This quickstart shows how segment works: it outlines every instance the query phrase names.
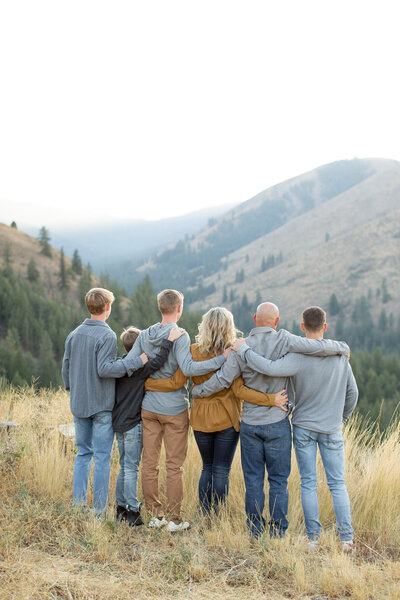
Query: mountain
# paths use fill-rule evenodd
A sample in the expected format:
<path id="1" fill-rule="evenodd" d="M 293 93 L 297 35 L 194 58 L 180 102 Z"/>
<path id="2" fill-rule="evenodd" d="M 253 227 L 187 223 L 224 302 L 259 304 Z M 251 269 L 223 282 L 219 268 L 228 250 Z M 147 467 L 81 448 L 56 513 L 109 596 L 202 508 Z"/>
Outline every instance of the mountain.
<path id="1" fill-rule="evenodd" d="M 386 310 L 399 314 L 400 271 L 399 267 L 400 251 L 400 162 L 383 159 L 353 159 L 325 165 L 268 189 L 224 214 L 202 230 L 152 257 L 137 269 L 137 275 L 149 274 L 156 288 L 177 287 L 185 291 L 186 302 L 192 308 L 202 309 L 222 303 L 231 308 L 244 298 L 252 306 L 261 299 L 274 301 L 279 305 L 283 321 L 299 320 L 304 307 L 315 304 L 327 307 L 333 293 L 349 314 L 359 296 L 368 295 L 374 309 L 380 310 L 383 303 Z"/>
<path id="2" fill-rule="evenodd" d="M 52 225 L 50 221 L 43 224 L 50 229 L 52 246 L 59 248 L 63 247 L 66 253 L 72 256 L 74 249 L 78 248 L 85 264 L 89 262 L 94 271 L 100 274 L 105 271 L 112 272 L 119 280 L 122 285 L 126 284 L 129 294 L 134 286 L 124 271 L 127 266 L 130 273 L 132 263 L 137 267 L 150 252 L 159 250 L 187 235 L 193 233 L 206 225 L 209 219 L 217 217 L 233 206 L 225 205 L 195 211 L 181 216 L 152 221 L 125 219 L 113 219 L 103 223 L 95 222 L 89 225 L 77 222 L 72 225 Z M 38 229 L 25 222 L 21 219 L 14 218 L 22 230 L 33 236 L 37 235 Z"/>

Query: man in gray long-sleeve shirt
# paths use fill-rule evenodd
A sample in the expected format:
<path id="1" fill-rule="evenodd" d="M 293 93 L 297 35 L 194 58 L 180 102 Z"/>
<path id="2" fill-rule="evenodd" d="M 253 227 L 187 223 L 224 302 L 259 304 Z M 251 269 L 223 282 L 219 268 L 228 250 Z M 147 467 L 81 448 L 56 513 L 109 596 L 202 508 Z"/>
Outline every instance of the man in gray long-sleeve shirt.
<path id="1" fill-rule="evenodd" d="M 287 514 L 288 506 L 288 497 L 287 482 L 291 466 L 291 428 L 286 412 L 276 407 L 261 407 L 244 402 L 240 432 L 241 457 L 246 489 L 246 512 L 249 529 L 253 536 L 258 537 L 265 527 L 266 523 L 262 515 L 265 502 L 264 486 L 265 470 L 267 468 L 269 487 L 270 535 L 283 536 L 288 526 Z M 250 333 L 247 339 L 248 346 L 263 356 L 277 359 L 290 352 L 309 354 L 316 356 L 325 356 L 348 353 L 349 349 L 345 343 L 328 340 L 309 340 L 291 334 L 285 330 L 275 331 L 279 320 L 279 310 L 275 304 L 267 302 L 259 305 L 254 316 L 256 327 Z M 266 393 L 275 393 L 284 388 L 288 389 L 289 402 L 293 401 L 293 393 L 287 377 L 268 377 L 251 368 L 242 358 L 239 353 L 231 352 L 222 368 L 208 380 L 202 384 L 194 387 L 192 391 L 193 396 L 204 397 L 230 386 L 233 380 L 241 374 L 247 387 Z"/>
<path id="2" fill-rule="evenodd" d="M 149 523 L 150 527 L 157 528 L 167 525 L 171 532 L 187 529 L 190 524 L 186 521 L 182 522 L 180 513 L 183 496 L 183 487 L 182 466 L 186 456 L 189 420 L 188 413 L 188 401 L 186 397 L 186 390 L 184 386 L 180 389 L 172 392 L 146 391 L 142 406 L 143 452 L 142 465 L 142 486 L 147 509 L 154 515 Z M 141 332 L 132 350 L 136 355 L 144 351 L 151 358 L 157 353 L 163 339 L 167 338 L 171 329 L 175 326 L 183 311 L 183 294 L 175 290 L 164 290 L 157 295 L 158 307 L 162 316 L 162 321 Z M 193 361 L 190 350 L 190 339 L 187 333 L 176 340 L 167 360 L 162 368 L 153 374 L 152 378 L 167 378 L 173 376 L 179 366 L 186 376 L 205 374 L 218 369 L 226 359 L 221 355 L 205 361 Z M 159 497 L 158 480 L 160 454 L 163 439 L 166 453 L 166 482 L 167 508 L 165 513 Z M 168 514 L 169 522 L 163 517 Z"/>
<path id="3" fill-rule="evenodd" d="M 354 551 L 349 498 L 347 492 L 344 479 L 344 449 L 342 431 L 342 424 L 352 413 L 357 403 L 358 391 L 352 371 L 346 356 L 334 356 L 318 358 L 291 353 L 276 361 L 269 360 L 252 351 L 248 345 L 239 341 L 235 346 L 243 360 L 253 369 L 270 376 L 292 376 L 296 397 L 292 419 L 294 444 L 301 480 L 301 498 L 305 521 L 308 546 L 312 549 L 316 548 L 321 529 L 318 512 L 316 457 L 317 446 L 319 447 L 333 501 L 338 531 L 344 551 Z M 318 307 L 311 307 L 303 312 L 303 321 L 301 325 L 308 339 L 322 339 L 327 327 L 325 311 Z"/>
<path id="4" fill-rule="evenodd" d="M 111 305 L 114 299 L 113 293 L 102 288 L 93 288 L 86 294 L 85 301 L 91 317 L 69 334 L 66 340 L 62 371 L 65 388 L 70 391 L 70 407 L 74 418 L 76 443 L 78 448 L 78 453 L 75 458 L 73 480 L 73 503 L 86 505 L 88 483 L 92 459 L 94 459 L 93 485 L 94 493 L 94 512 L 100 514 L 106 509 L 108 498 L 110 470 L 110 458 L 114 435 L 112 424 L 112 411 L 115 400 L 115 379 L 123 376 L 142 367 L 148 357 L 144 354 L 138 357 L 130 352 L 124 359 L 116 359 L 117 342 L 115 334 L 105 322 L 111 313 Z"/>

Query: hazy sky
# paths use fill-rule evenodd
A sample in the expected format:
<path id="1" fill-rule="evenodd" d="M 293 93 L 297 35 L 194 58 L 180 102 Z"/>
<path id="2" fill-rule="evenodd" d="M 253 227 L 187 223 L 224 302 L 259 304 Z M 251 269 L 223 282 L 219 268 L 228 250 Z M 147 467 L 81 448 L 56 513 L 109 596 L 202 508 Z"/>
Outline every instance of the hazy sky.
<path id="1" fill-rule="evenodd" d="M 57 217 L 48 207 L 57 208 L 63 223 L 105 216 L 152 219 L 185 213 L 205 206 L 244 201 L 269 186 L 327 162 L 352 157 L 380 157 L 400 159 L 398 2 L 385 0 L 285 1 L 185 0 L 97 1 L 81 0 L 0 0 L 0 221 L 28 219 L 32 223 L 52 225 Z"/>

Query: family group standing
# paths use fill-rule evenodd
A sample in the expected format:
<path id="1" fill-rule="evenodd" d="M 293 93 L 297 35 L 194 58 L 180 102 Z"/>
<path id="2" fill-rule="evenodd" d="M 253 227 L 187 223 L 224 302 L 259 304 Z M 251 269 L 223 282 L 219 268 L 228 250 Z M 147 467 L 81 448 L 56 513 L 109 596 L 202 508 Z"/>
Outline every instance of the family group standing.
<path id="1" fill-rule="evenodd" d="M 202 461 L 202 470 L 199 485 L 199 514 L 206 517 L 218 512 L 228 496 L 230 470 L 239 438 L 245 487 L 245 508 L 249 533 L 257 538 L 267 529 L 271 536 L 283 536 L 288 526 L 288 481 L 291 465 L 292 430 L 288 415 L 292 412 L 293 440 L 301 481 L 301 497 L 307 535 L 305 541 L 310 549 L 317 548 L 321 527 L 318 515 L 316 452 L 319 447 L 333 501 L 338 533 L 344 550 L 354 551 L 349 499 L 344 481 L 344 453 L 342 425 L 354 409 L 357 401 L 357 387 L 348 361 L 349 349 L 346 343 L 323 339 L 326 323 L 326 314 L 319 306 L 304 310 L 302 325 L 306 338 L 296 336 L 284 330 L 276 330 L 279 320 L 279 309 L 271 302 L 260 303 L 254 316 L 255 326 L 246 340 L 239 339 L 232 314 L 223 307 L 212 308 L 203 317 L 195 343 L 191 345 L 189 335 L 177 325 L 183 309 L 183 295 L 175 290 L 164 290 L 156 296 L 162 320 L 141 332 L 131 326 L 121 336 L 127 355 L 116 359 L 117 337 L 106 323 L 114 297 L 111 291 L 96 287 L 86 294 L 86 303 L 90 316 L 66 340 L 62 371 L 65 385 L 70 394 L 78 451 L 75 459 L 73 479 L 73 503 L 87 507 L 87 492 L 92 459 L 94 463 L 93 482 L 94 512 L 100 515 L 106 510 L 108 502 L 111 451 L 115 432 L 120 455 L 120 469 L 116 486 L 117 517 L 132 526 L 143 525 L 138 496 L 138 474 L 142 451 L 142 489 L 151 529 L 166 527 L 171 533 L 187 529 L 191 526 L 181 515 L 183 496 L 183 466 L 187 451 L 189 423 L 192 427 Z M 158 478 L 162 441 L 165 449 L 166 473 L 166 507 L 160 499 Z M 269 483 L 269 521 L 264 518 L 265 495 L 263 490 L 266 469 Z M 193 380 L 193 402 L 190 413 L 186 385 L 188 377 Z"/>

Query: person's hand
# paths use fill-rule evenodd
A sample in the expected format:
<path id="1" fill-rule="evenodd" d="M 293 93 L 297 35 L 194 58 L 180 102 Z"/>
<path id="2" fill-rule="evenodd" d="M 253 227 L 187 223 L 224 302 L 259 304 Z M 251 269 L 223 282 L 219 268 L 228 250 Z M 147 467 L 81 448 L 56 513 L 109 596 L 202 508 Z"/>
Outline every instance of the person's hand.
<path id="1" fill-rule="evenodd" d="M 284 389 L 279 392 L 275 394 L 275 403 L 274 405 L 286 412 L 288 412 L 287 403 L 288 405 L 288 399 L 286 389 Z"/>
<path id="2" fill-rule="evenodd" d="M 347 356 L 348 360 L 350 360 L 350 353 L 351 355 L 350 348 L 349 350 L 346 356 Z"/>
<path id="3" fill-rule="evenodd" d="M 148 361 L 148 357 L 146 353 L 142 353 L 139 357 L 141 360 L 144 366 Z"/>
<path id="4" fill-rule="evenodd" d="M 235 341 L 232 346 L 232 349 L 236 352 L 237 352 L 240 346 L 246 343 L 246 340 L 242 338 L 235 340 Z"/>
<path id="5" fill-rule="evenodd" d="M 167 339 L 172 342 L 174 341 L 183 335 L 186 331 L 185 329 L 177 327 L 171 329 L 169 335 Z"/>
<path id="6" fill-rule="evenodd" d="M 226 360 L 228 358 L 229 354 L 230 353 L 232 348 L 230 347 L 229 347 L 224 350 L 223 354 Z"/>

